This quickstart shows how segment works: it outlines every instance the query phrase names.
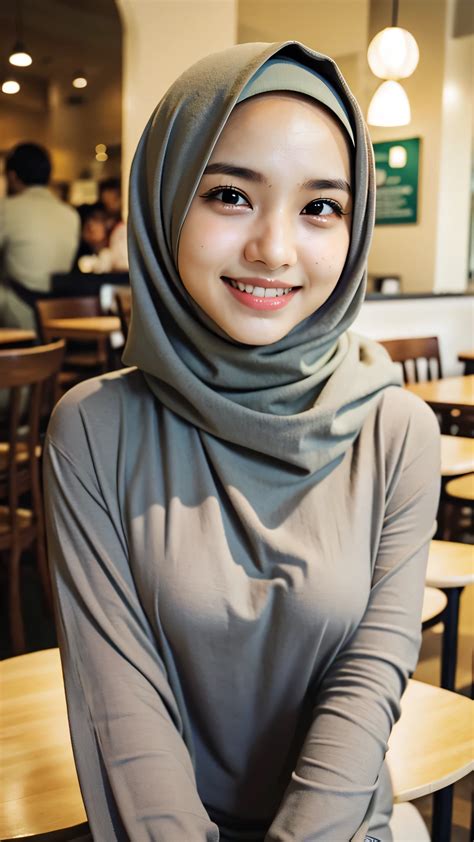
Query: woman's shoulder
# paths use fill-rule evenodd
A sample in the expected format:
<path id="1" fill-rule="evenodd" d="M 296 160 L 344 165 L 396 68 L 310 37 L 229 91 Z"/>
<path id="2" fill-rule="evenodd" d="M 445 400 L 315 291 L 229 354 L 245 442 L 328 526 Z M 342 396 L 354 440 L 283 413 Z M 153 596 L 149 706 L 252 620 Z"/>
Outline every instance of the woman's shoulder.
<path id="1" fill-rule="evenodd" d="M 147 385 L 141 372 L 135 368 L 128 368 L 89 379 L 78 384 L 69 390 L 60 400 L 54 408 L 48 428 L 47 439 L 58 447 L 63 447 L 69 454 L 77 451 L 82 452 L 86 441 L 89 449 L 93 443 L 109 442 L 120 437 L 123 430 L 135 426 L 137 420 L 156 405 L 155 400 Z"/>
<path id="2" fill-rule="evenodd" d="M 415 456 L 426 454 L 426 458 L 432 458 L 434 466 L 438 462 L 440 446 L 440 429 L 438 421 L 433 411 L 428 404 L 405 388 L 391 386 L 382 391 L 376 414 L 376 425 L 378 429 L 380 438 L 383 443 L 386 456 L 391 456 L 396 460 L 410 461 Z"/>

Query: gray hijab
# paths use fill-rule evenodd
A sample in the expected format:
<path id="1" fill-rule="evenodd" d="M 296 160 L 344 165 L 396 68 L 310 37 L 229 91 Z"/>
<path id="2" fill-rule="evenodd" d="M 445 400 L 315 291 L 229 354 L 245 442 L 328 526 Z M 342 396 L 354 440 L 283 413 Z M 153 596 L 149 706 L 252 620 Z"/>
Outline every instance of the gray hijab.
<path id="1" fill-rule="evenodd" d="M 338 465 L 386 386 L 399 382 L 397 372 L 380 346 L 347 331 L 361 307 L 365 292 L 367 256 L 373 227 L 375 195 L 372 147 L 361 111 L 333 60 L 293 41 L 273 44 L 242 44 L 205 58 L 190 68 L 174 83 L 158 105 L 142 135 L 132 166 L 130 187 L 129 254 L 133 305 L 131 327 L 123 362 L 139 367 L 158 401 L 175 416 L 175 435 L 183 437 L 183 471 L 194 455 L 186 452 L 182 420 L 198 430 L 202 444 L 224 483 L 235 481 L 251 500 L 266 477 L 275 494 L 292 480 L 315 482 Z M 350 248 L 338 285 L 326 303 L 280 341 L 268 346 L 245 346 L 229 338 L 193 301 L 180 281 L 177 269 L 177 252 L 181 227 L 208 160 L 231 111 L 258 70 L 275 55 L 315 71 L 314 96 L 317 100 L 323 78 L 340 104 L 354 142 L 353 179 L 353 218 Z M 281 89 L 293 90 L 292 83 L 281 80 Z"/>

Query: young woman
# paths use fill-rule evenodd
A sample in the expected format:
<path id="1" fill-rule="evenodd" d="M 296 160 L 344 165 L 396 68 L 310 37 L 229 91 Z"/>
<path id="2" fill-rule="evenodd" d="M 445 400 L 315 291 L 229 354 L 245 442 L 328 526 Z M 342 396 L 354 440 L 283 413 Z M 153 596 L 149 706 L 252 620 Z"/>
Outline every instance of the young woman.
<path id="1" fill-rule="evenodd" d="M 100 842 L 218 842 L 344 842 L 374 838 L 390 840 L 391 790 L 383 758 L 402 692 L 417 660 L 426 558 L 437 505 L 439 473 L 438 428 L 430 409 L 396 385 L 395 369 L 379 345 L 347 332 L 364 297 L 366 260 L 373 225 L 374 189 L 371 146 L 360 111 L 333 62 L 296 42 L 280 44 L 244 44 L 198 62 L 171 87 L 147 125 L 137 151 L 131 177 L 129 233 L 133 315 L 124 361 L 132 368 L 89 381 L 69 392 L 53 414 L 46 456 L 49 546 L 57 596 L 59 633 L 75 758 L 93 837 Z"/>

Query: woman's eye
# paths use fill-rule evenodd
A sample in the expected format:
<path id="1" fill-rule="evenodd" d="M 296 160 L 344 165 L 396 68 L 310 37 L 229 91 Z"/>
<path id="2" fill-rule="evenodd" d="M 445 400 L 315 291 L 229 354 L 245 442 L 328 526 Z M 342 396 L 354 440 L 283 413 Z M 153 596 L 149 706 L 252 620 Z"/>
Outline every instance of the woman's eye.
<path id="1" fill-rule="evenodd" d="M 319 217 L 328 217 L 335 213 L 339 217 L 343 215 L 342 208 L 337 201 L 326 199 L 318 199 L 311 202 L 303 209 L 302 214 L 304 214 Z"/>
<path id="2" fill-rule="evenodd" d="M 202 196 L 208 200 L 216 200 L 226 205 L 234 207 L 241 207 L 248 206 L 249 202 L 241 192 L 232 187 L 219 187 L 211 190 Z"/>

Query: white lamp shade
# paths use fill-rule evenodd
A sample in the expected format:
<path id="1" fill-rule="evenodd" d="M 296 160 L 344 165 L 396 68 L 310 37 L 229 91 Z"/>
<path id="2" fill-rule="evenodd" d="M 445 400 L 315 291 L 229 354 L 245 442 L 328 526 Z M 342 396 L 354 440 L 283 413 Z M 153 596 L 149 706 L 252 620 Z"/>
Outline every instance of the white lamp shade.
<path id="1" fill-rule="evenodd" d="M 387 27 L 378 33 L 372 40 L 368 49 L 368 62 L 371 70 L 377 77 L 385 79 L 395 79 L 406 78 L 412 74 L 418 65 L 419 57 L 419 51 L 417 43 L 412 34 L 406 30 L 398 27 Z"/>
<path id="2" fill-rule="evenodd" d="M 410 124 L 411 119 L 411 112 L 410 105 L 407 94 L 398 82 L 390 80 L 382 83 L 376 91 L 370 103 L 368 111 L 368 124 L 376 126 L 398 126 Z"/>
<path id="3" fill-rule="evenodd" d="M 12 53 L 9 58 L 9 62 L 14 66 L 25 67 L 32 65 L 32 59 L 29 53 L 20 50 Z"/>

